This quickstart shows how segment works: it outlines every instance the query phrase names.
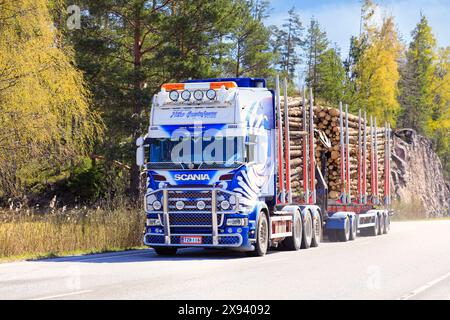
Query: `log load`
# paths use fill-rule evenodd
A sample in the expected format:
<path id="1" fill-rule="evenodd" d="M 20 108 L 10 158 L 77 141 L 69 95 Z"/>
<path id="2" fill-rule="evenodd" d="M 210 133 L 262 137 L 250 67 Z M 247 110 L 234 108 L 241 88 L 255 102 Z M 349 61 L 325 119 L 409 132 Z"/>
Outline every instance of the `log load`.
<path id="1" fill-rule="evenodd" d="M 342 184 L 340 176 L 340 113 L 338 109 L 329 107 L 319 106 L 314 106 L 314 128 L 323 132 L 327 136 L 331 143 L 331 147 L 327 148 L 316 137 L 315 142 L 315 159 L 318 167 L 322 168 L 321 158 L 326 162 L 324 165 L 327 171 L 325 178 L 328 185 L 330 199 L 337 199 L 341 193 L 341 188 Z M 303 197 L 303 149 L 302 134 L 296 134 L 306 130 L 302 127 L 303 119 L 303 109 L 301 97 L 296 98 L 288 97 L 288 107 L 290 138 L 291 172 L 291 183 L 293 198 Z M 348 115 L 350 164 L 350 189 L 352 200 L 356 200 L 358 193 L 358 139 L 359 117 L 351 114 Z M 379 126 L 376 133 L 377 141 L 378 171 L 378 192 L 380 199 L 384 196 L 384 175 L 385 129 Z M 367 195 L 371 195 L 371 170 L 370 166 L 371 144 L 370 127 L 368 122 L 367 127 L 366 139 L 367 143 L 366 162 L 367 174 L 366 179 L 367 191 Z M 284 120 L 284 100 L 281 96 L 281 104 L 282 116 Z M 309 121 L 309 103 L 306 99 L 307 109 L 307 118 Z M 361 119 L 361 131 L 363 133 L 364 119 Z M 344 134 L 345 132 L 345 112 L 344 114 Z M 325 157 L 320 156 L 323 152 Z M 287 124 L 283 122 L 283 127 Z M 363 140 L 362 134 L 361 141 Z"/>

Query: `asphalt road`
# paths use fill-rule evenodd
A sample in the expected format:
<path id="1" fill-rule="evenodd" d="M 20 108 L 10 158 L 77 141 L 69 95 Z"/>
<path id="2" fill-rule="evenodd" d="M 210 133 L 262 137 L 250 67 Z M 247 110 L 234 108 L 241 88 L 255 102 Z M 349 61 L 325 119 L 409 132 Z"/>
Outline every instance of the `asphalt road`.
<path id="1" fill-rule="evenodd" d="M 450 220 L 437 221 L 393 222 L 389 234 L 376 237 L 361 237 L 349 243 L 322 243 L 320 247 L 296 252 L 272 251 L 263 258 L 249 258 L 238 252 L 184 249 L 174 258 L 160 258 L 150 249 L 114 253 L 0 264 L 0 299 L 450 299 Z"/>

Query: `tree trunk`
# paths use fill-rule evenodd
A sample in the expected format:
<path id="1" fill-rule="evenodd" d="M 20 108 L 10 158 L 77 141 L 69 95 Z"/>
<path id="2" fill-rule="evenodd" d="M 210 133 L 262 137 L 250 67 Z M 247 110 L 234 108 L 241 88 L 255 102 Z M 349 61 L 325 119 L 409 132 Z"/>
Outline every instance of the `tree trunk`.
<path id="1" fill-rule="evenodd" d="M 141 20 L 140 13 L 138 10 L 135 15 L 134 28 L 134 81 L 133 110 L 133 119 L 131 119 L 133 126 L 133 133 L 132 148 L 136 149 L 135 143 L 136 139 L 141 135 L 140 128 L 140 119 L 143 107 L 141 98 L 142 82 L 140 78 L 140 75 L 142 63 L 141 40 Z M 130 174 L 130 195 L 133 200 L 137 199 L 139 195 L 140 177 L 140 171 L 135 161 L 132 160 Z"/>

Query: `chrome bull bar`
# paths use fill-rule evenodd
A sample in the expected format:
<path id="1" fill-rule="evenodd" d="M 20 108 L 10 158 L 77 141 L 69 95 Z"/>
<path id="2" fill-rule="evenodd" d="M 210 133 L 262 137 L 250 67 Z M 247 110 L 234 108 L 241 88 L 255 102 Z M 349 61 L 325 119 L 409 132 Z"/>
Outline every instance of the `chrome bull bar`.
<path id="1" fill-rule="evenodd" d="M 168 191 L 169 190 L 165 189 L 163 191 L 163 210 L 164 228 L 165 240 L 165 244 L 169 244 L 171 243 L 170 226 L 169 216 L 168 197 Z"/>
<path id="2" fill-rule="evenodd" d="M 171 245 L 171 227 L 169 215 L 170 215 L 169 200 L 169 191 L 181 191 L 185 192 L 194 191 L 211 191 L 211 209 L 212 245 L 215 246 L 219 245 L 219 236 L 220 238 L 218 227 L 219 223 L 218 222 L 217 214 L 235 213 L 239 211 L 240 204 L 239 203 L 239 197 L 234 193 L 226 190 L 215 188 L 166 188 L 164 189 L 156 190 L 147 194 L 146 193 L 146 197 L 150 194 L 162 191 L 163 195 L 162 200 L 162 211 L 164 227 L 164 241 L 165 245 Z M 218 192 L 235 196 L 235 203 L 231 205 L 236 209 L 227 211 L 223 211 L 217 210 L 218 199 Z M 221 220 L 225 221 L 224 215 Z M 161 214 L 161 211 L 155 213 Z"/>

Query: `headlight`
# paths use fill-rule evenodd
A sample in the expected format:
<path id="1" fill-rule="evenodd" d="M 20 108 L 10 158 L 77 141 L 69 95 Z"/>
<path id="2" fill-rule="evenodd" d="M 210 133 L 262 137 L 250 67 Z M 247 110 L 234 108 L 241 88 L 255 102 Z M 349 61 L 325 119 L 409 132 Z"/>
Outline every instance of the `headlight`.
<path id="1" fill-rule="evenodd" d="M 191 97 L 191 95 L 190 91 L 186 90 L 184 90 L 181 94 L 181 98 L 185 101 L 189 101 Z"/>
<path id="2" fill-rule="evenodd" d="M 201 200 L 197 202 L 197 208 L 200 210 L 204 210 L 206 206 L 205 202 Z"/>
<path id="3" fill-rule="evenodd" d="M 171 92 L 170 90 L 169 97 L 170 99 L 175 102 L 178 101 L 179 97 L 179 94 L 177 90 L 172 90 Z"/>
<path id="4" fill-rule="evenodd" d="M 207 98 L 210 100 L 214 100 L 216 97 L 216 91 L 213 89 L 211 89 L 207 91 L 206 94 Z"/>
<path id="5" fill-rule="evenodd" d="M 221 202 L 220 205 L 223 210 L 228 210 L 230 207 L 230 202 L 226 200 L 225 200 Z"/>
<path id="6" fill-rule="evenodd" d="M 194 98 L 198 101 L 204 100 L 203 99 L 204 95 L 203 91 L 199 90 L 195 90 L 197 91 L 194 91 Z"/>
<path id="7" fill-rule="evenodd" d="M 160 220 L 158 219 L 147 219 L 146 224 L 151 227 L 152 226 L 160 226 L 161 224 Z"/>
<path id="8" fill-rule="evenodd" d="M 230 218 L 228 219 L 227 220 L 227 226 L 247 226 L 248 224 L 248 219 L 246 218 Z"/>
<path id="9" fill-rule="evenodd" d="M 230 204 L 234 204 L 232 205 L 236 204 L 236 196 L 235 195 L 231 195 L 229 198 L 229 199 Z"/>
<path id="10" fill-rule="evenodd" d="M 160 210 L 162 206 L 161 202 L 157 200 L 153 202 L 152 207 L 153 205 L 154 210 Z"/>
<path id="11" fill-rule="evenodd" d="M 176 208 L 179 210 L 183 210 L 185 205 L 183 201 L 179 200 L 181 201 L 177 201 L 176 204 Z"/>

